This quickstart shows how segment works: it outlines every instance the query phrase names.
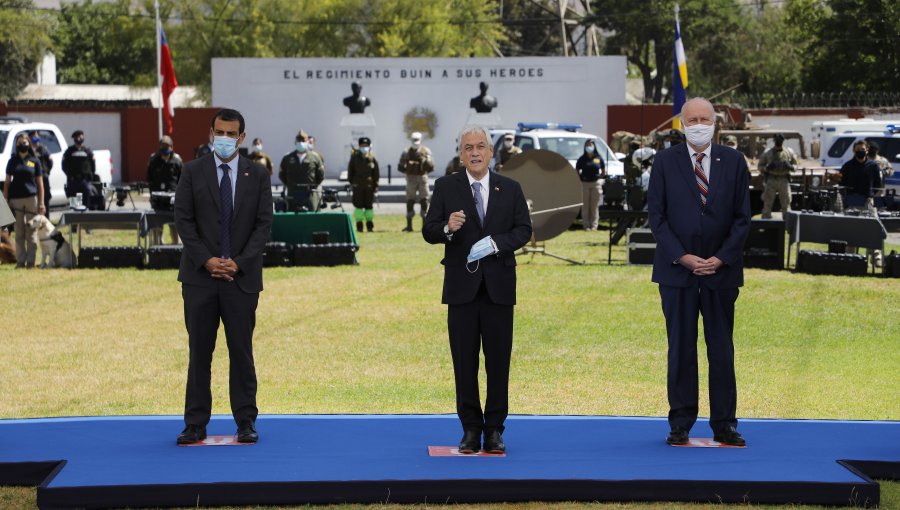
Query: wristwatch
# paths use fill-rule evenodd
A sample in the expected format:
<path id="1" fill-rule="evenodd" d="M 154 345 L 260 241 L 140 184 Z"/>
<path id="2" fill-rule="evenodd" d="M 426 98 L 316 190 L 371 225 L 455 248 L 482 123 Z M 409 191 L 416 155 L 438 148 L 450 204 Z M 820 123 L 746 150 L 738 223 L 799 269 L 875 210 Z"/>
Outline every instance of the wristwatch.
<path id="1" fill-rule="evenodd" d="M 450 232 L 449 228 L 449 224 L 445 224 L 443 227 L 443 231 L 448 240 L 452 239 L 453 235 L 453 232 Z"/>

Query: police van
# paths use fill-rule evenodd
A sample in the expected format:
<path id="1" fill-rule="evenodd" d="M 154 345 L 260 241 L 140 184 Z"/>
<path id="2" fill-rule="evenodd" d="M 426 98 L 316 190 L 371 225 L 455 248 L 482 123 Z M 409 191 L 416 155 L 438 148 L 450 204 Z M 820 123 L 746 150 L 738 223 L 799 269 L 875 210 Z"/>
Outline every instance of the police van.
<path id="1" fill-rule="evenodd" d="M 523 152 L 534 149 L 550 150 L 563 156 L 574 167 L 578 159 L 583 153 L 586 140 L 593 140 L 597 153 L 604 161 L 608 176 L 624 176 L 624 165 L 621 160 L 625 158 L 624 154 L 614 152 L 602 138 L 592 134 L 580 132 L 582 124 L 546 123 L 518 123 L 516 130 L 492 130 L 492 137 L 494 141 L 494 153 L 498 154 L 502 147 L 503 135 L 508 132 L 513 132 L 515 136 L 514 145 L 518 146 Z"/>
<path id="2" fill-rule="evenodd" d="M 896 124 L 885 124 L 883 129 L 847 130 L 836 132 L 834 136 L 829 137 L 829 145 L 823 145 L 820 157 L 823 166 L 840 167 L 847 161 L 853 158 L 853 144 L 860 140 L 866 141 L 870 145 L 874 142 L 878 147 L 878 153 L 890 162 L 894 173 L 884 179 L 884 185 L 886 189 L 894 189 L 900 192 L 900 121 L 896 121 Z"/>

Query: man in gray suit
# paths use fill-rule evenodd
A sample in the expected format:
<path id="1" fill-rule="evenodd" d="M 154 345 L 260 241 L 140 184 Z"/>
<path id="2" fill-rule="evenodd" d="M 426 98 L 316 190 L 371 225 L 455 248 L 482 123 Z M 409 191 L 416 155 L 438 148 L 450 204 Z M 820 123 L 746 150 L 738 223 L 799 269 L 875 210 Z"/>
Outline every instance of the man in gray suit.
<path id="1" fill-rule="evenodd" d="M 184 246 L 178 278 L 182 285 L 185 321 L 189 337 L 190 354 L 185 403 L 185 429 L 177 438 L 178 445 L 196 443 L 206 438 L 206 426 L 210 419 L 212 398 L 210 387 L 212 357 L 220 320 L 224 326 L 230 361 L 230 394 L 232 414 L 238 427 L 237 440 L 243 443 L 255 443 L 258 439 L 255 424 L 258 412 L 256 401 L 257 384 L 252 348 L 252 339 L 259 294 L 263 289 L 262 280 L 263 249 L 270 236 L 273 215 L 270 177 L 266 169 L 239 155 L 237 149 L 245 137 L 245 124 L 240 112 L 224 108 L 215 114 L 211 122 L 210 137 L 214 137 L 214 151 L 186 164 L 176 190 L 175 207 L 175 224 Z"/>

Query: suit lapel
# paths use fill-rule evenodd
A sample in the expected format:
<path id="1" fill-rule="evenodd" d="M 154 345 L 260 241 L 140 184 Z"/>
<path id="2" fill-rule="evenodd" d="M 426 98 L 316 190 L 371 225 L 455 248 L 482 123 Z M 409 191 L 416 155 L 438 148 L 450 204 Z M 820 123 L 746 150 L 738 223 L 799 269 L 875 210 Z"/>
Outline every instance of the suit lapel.
<path id="1" fill-rule="evenodd" d="M 244 201 L 243 198 L 246 194 L 245 189 L 248 184 L 250 165 L 248 161 L 239 155 L 236 175 L 234 207 L 233 210 L 235 218 Z"/>
<path id="2" fill-rule="evenodd" d="M 488 193 L 488 199 L 487 208 L 485 211 L 485 215 L 484 228 L 490 220 L 494 216 L 493 212 L 497 210 L 497 203 L 500 197 L 500 189 L 499 180 L 496 174 L 488 174 L 488 184 L 489 188 Z"/>
<path id="3" fill-rule="evenodd" d="M 219 184 L 215 157 L 211 153 L 208 156 L 208 164 L 204 165 L 203 170 L 204 176 L 207 181 L 207 186 L 213 199 L 219 213 L 221 214 L 222 207 L 219 189 Z"/>
<path id="4" fill-rule="evenodd" d="M 719 147 L 714 144 L 711 146 L 710 157 L 710 163 L 709 186 L 707 201 L 707 207 L 714 201 L 716 194 L 722 183 L 723 176 L 723 168 L 721 160 L 722 155 Z"/>
<path id="5" fill-rule="evenodd" d="M 694 165 L 686 141 L 676 146 L 677 154 L 677 165 L 678 171 L 684 179 L 691 193 L 698 205 L 702 205 L 694 171 Z"/>

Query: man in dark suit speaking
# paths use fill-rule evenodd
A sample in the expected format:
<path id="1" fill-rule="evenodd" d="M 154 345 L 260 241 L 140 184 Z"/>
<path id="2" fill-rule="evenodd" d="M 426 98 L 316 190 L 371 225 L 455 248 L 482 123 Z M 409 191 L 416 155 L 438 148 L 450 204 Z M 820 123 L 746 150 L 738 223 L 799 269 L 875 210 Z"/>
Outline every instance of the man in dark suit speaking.
<path id="1" fill-rule="evenodd" d="M 734 308 L 743 279 L 742 251 L 750 226 L 749 175 L 746 162 L 742 154 L 730 148 L 712 143 L 715 114 L 712 104 L 705 99 L 696 98 L 684 103 L 681 115 L 687 142 L 657 153 L 651 172 L 648 194 L 649 222 L 657 243 L 651 280 L 658 283 L 668 336 L 668 374 L 667 379 L 670 432 L 666 440 L 669 444 L 686 444 L 698 414 L 698 368 L 697 353 L 698 315 L 702 313 L 709 368 L 710 422 L 716 442 L 743 447 L 745 441 L 737 431 L 733 336 Z"/>
<path id="2" fill-rule="evenodd" d="M 185 321 L 189 337 L 190 354 L 185 401 L 185 429 L 177 438 L 177 444 L 191 444 L 204 439 L 211 412 L 212 397 L 210 386 L 212 357 L 220 321 L 224 326 L 230 361 L 229 386 L 232 413 L 238 427 L 237 440 L 243 443 L 255 443 L 258 439 L 255 424 L 258 412 L 256 401 L 257 384 L 252 348 L 252 339 L 259 294 L 262 290 L 262 257 L 264 246 L 269 239 L 273 216 L 270 177 L 266 169 L 239 155 L 237 149 L 246 136 L 243 116 L 235 110 L 223 109 L 213 116 L 210 131 L 215 151 L 185 165 L 175 194 L 175 224 L 184 246 L 178 278 L 182 285 Z"/>
<path id="3" fill-rule="evenodd" d="M 516 181 L 487 171 L 494 151 L 487 130 L 479 126 L 466 126 L 458 136 L 460 158 L 467 170 L 437 179 L 423 229 L 423 237 L 430 244 L 445 244 L 443 263 L 445 269 L 442 303 L 448 304 L 448 332 L 454 368 L 457 412 L 465 432 L 458 448 L 461 453 L 477 453 L 482 447 L 480 436 L 484 435 L 484 451 L 500 454 L 506 450 L 502 435 L 508 411 L 508 384 L 513 332 L 513 311 L 516 300 L 515 252 L 531 239 L 532 229 L 528 208 L 521 187 Z M 483 412 L 478 385 L 479 351 L 483 343 L 488 388 Z"/>

